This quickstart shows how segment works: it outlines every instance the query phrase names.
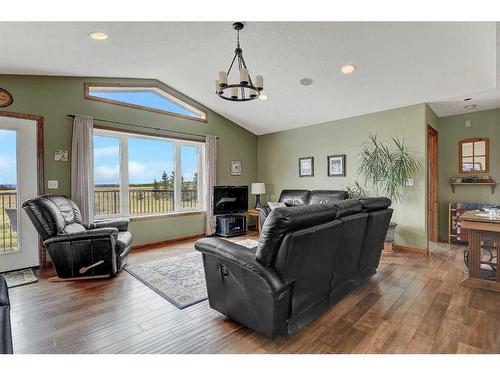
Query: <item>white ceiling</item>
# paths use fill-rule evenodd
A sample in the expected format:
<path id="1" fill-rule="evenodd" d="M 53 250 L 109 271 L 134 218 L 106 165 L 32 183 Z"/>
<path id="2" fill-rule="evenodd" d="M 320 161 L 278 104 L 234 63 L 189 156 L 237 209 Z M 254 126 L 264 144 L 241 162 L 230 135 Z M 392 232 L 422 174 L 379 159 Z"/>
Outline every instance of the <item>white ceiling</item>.
<path id="1" fill-rule="evenodd" d="M 463 95 L 458 94 L 451 98 L 445 98 L 429 103 L 429 104 L 436 114 L 441 117 L 445 116 L 461 114 L 469 112 L 470 111 L 464 107 L 473 104 L 477 107 L 472 111 L 478 111 L 497 108 L 500 108 L 500 26 L 497 22 L 496 27 L 496 80 L 496 84 L 495 88 L 478 92 L 470 92 Z M 463 101 L 468 98 L 472 100 Z"/>
<path id="2" fill-rule="evenodd" d="M 227 69 L 235 47 L 235 35 L 230 22 L 92 23 L 7 23 L 0 23 L 0 74 L 27 74 L 149 78 L 160 80 L 257 134 L 263 134 L 428 101 L 439 116 L 456 113 L 463 109 L 463 98 L 473 93 L 486 93 L 487 100 L 499 106 L 500 97 L 497 93 L 497 41 L 496 24 L 491 22 L 429 23 L 401 23 L 287 22 L 283 23 L 249 22 L 241 35 L 242 49 L 251 74 L 263 74 L 268 101 L 257 100 L 245 103 L 226 102 L 214 94 L 214 84 L 218 71 Z M 93 41 L 87 35 L 92 30 L 102 30 L 110 35 L 104 42 Z M 345 63 L 354 64 L 358 69 L 350 76 L 343 76 L 338 69 Z M 305 77 L 315 80 L 311 86 L 303 87 L 297 82 Z"/>

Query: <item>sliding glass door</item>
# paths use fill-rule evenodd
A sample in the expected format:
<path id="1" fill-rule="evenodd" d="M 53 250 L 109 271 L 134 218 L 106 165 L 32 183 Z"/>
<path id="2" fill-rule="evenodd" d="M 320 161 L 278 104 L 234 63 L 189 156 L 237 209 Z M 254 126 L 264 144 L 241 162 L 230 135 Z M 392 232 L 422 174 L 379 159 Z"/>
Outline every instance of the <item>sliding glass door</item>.
<path id="1" fill-rule="evenodd" d="M 39 265 L 38 248 L 38 237 L 36 231 L 21 207 L 22 201 L 37 196 L 37 130 L 36 121 L 6 117 L 0 116 L 0 272 Z"/>

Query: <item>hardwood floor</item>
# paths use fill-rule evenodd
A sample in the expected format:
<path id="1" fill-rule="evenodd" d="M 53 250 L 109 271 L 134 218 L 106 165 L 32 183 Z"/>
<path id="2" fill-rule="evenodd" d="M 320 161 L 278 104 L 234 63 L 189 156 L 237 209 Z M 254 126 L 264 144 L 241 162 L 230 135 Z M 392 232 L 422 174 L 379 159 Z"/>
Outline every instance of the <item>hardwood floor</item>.
<path id="1" fill-rule="evenodd" d="M 417 254 L 403 253 L 383 257 L 378 273 L 364 285 L 351 293 L 295 336 L 281 338 L 271 341 L 228 319 L 209 308 L 207 301 L 179 310 L 126 272 L 110 280 L 58 283 L 48 282 L 53 270 L 39 272 L 39 283 L 10 289 L 15 353 L 500 353 L 500 294 L 462 287 L 457 284 L 463 275 L 463 247 L 439 243 L 432 245 L 429 257 Z M 130 258 L 130 264 L 176 255 L 193 250 L 194 240 L 157 249 L 135 253 Z"/>

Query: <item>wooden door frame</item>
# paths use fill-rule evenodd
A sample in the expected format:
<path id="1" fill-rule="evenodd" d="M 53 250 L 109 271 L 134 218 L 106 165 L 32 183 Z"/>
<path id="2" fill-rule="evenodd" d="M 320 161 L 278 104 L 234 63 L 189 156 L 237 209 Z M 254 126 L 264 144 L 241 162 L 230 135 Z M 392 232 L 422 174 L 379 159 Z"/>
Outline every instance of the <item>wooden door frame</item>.
<path id="1" fill-rule="evenodd" d="M 20 119 L 31 120 L 36 121 L 37 131 L 37 194 L 39 195 L 44 194 L 44 118 L 40 115 L 36 115 L 13 112 L 5 111 L 0 111 L 0 116 Z M 40 266 L 43 267 L 46 263 L 46 254 L 42 242 L 39 236 L 39 258 Z"/>
<path id="2" fill-rule="evenodd" d="M 427 194 L 427 204 L 428 208 L 427 217 L 427 223 L 428 241 L 432 241 L 437 242 L 439 239 L 439 213 L 438 190 L 438 131 L 428 124 L 427 125 Z M 431 202 L 431 191 L 433 191 L 435 200 Z M 434 216 L 431 220 L 432 204 L 434 207 Z M 433 152 L 431 142 L 435 142 L 435 147 Z M 436 178 L 430 178 L 434 176 Z"/>

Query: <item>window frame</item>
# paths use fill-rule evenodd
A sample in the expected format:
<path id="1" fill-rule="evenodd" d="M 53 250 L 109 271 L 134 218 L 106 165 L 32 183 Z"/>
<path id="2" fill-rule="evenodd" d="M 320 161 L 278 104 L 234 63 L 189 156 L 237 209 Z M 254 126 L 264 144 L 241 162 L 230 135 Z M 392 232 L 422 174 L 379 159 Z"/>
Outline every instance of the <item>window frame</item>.
<path id="1" fill-rule="evenodd" d="M 207 123 L 207 111 L 201 106 L 188 98 L 182 97 L 176 92 L 169 88 L 154 84 L 137 84 L 115 83 L 107 83 L 85 82 L 84 85 L 84 98 L 90 100 L 141 110 L 187 119 Z M 100 88 L 109 89 L 109 91 L 118 91 L 128 89 L 132 91 L 141 91 L 141 89 L 149 91 L 154 91 L 161 96 L 177 105 L 181 106 L 187 110 L 197 114 L 199 117 L 190 116 L 145 106 L 109 99 L 102 98 L 92 95 L 91 88 Z"/>
<path id="2" fill-rule="evenodd" d="M 119 139 L 120 154 L 120 164 L 119 168 L 120 184 L 120 212 L 116 214 L 95 215 L 95 218 L 100 219 L 120 217 L 126 216 L 132 219 L 143 218 L 152 218 L 164 216 L 175 216 L 181 214 L 206 211 L 204 199 L 204 151 L 205 143 L 198 141 L 139 132 L 113 128 L 94 124 L 93 135 L 111 137 Z M 137 138 L 157 140 L 161 140 L 173 143 L 174 149 L 174 176 L 176 176 L 174 184 L 174 210 L 165 212 L 133 214 L 129 213 L 129 194 L 130 190 L 129 181 L 129 171 L 128 142 L 129 138 Z M 197 207 L 182 207 L 182 190 L 181 181 L 182 171 L 180 154 L 183 145 L 192 146 L 196 146 L 197 151 L 198 173 L 197 196 L 198 203 Z M 92 186 L 94 187 L 92 193 L 95 194 L 95 172 L 92 176 L 93 181 Z"/>
<path id="3" fill-rule="evenodd" d="M 489 138 L 474 137 L 476 138 L 470 138 L 464 139 L 459 141 L 459 173 L 464 174 L 472 174 L 489 173 Z M 480 158 L 484 156 L 485 162 L 484 169 L 478 170 L 474 170 L 474 166 L 476 158 Z M 479 142 L 485 142 L 485 154 L 475 154 L 475 143 Z M 463 156 L 463 145 L 468 143 L 472 143 L 472 156 Z M 468 157 L 472 158 L 472 162 L 467 164 L 472 164 L 473 166 L 472 170 L 464 170 L 463 166 L 464 164 L 463 160 Z"/>

